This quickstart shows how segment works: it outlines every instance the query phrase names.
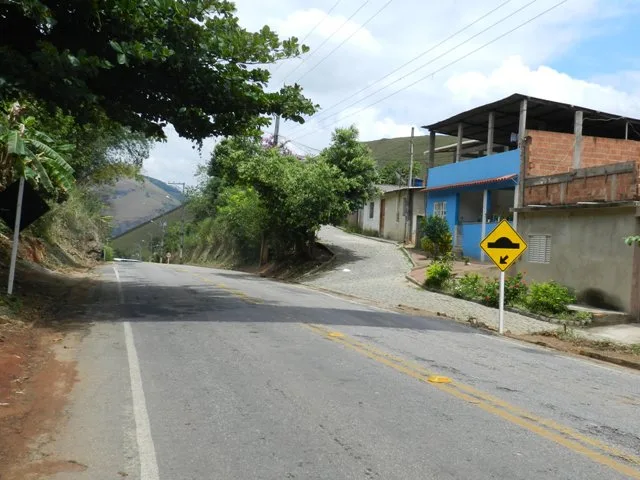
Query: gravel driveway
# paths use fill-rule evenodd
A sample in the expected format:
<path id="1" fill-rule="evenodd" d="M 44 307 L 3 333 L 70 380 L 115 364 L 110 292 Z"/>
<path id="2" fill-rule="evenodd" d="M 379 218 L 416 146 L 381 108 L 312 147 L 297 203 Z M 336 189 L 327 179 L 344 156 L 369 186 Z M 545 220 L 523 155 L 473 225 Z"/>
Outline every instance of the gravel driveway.
<path id="1" fill-rule="evenodd" d="M 423 290 L 405 279 L 405 274 L 413 267 L 398 245 L 347 233 L 334 227 L 323 227 L 319 233 L 320 240 L 337 254 L 336 260 L 329 269 L 316 274 L 303 281 L 302 283 L 376 302 L 382 306 L 391 307 L 406 306 L 444 315 L 463 321 L 468 321 L 472 318 L 495 328 L 498 326 L 497 310 L 471 302 Z M 505 329 L 517 334 L 556 329 L 557 326 L 509 312 L 505 312 Z"/>

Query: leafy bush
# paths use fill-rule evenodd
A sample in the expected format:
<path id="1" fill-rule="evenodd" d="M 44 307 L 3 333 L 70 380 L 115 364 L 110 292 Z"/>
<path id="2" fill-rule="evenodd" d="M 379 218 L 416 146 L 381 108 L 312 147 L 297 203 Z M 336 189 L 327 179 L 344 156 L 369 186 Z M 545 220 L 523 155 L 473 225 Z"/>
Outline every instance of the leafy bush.
<path id="1" fill-rule="evenodd" d="M 512 305 L 516 303 L 525 299 L 527 294 L 528 288 L 524 281 L 522 273 L 517 273 L 515 276 L 506 278 L 505 281 L 505 304 Z"/>
<path id="2" fill-rule="evenodd" d="M 114 251 L 112 247 L 104 245 L 104 251 L 103 256 L 105 261 L 113 261 L 114 259 Z"/>
<path id="3" fill-rule="evenodd" d="M 421 220 L 420 226 L 421 240 L 421 246 L 424 251 L 434 258 L 438 258 L 439 256 L 449 254 L 452 250 L 452 238 L 447 221 L 441 217 L 433 215 Z"/>
<path id="4" fill-rule="evenodd" d="M 471 300 L 480 298 L 483 285 L 483 279 L 478 273 L 468 273 L 455 282 L 453 292 L 455 297 Z"/>
<path id="5" fill-rule="evenodd" d="M 451 279 L 453 267 L 452 263 L 449 257 L 446 257 L 442 259 L 433 261 L 426 270 L 425 286 L 433 288 L 441 288 Z"/>
<path id="6" fill-rule="evenodd" d="M 513 305 L 525 299 L 527 291 L 527 287 L 523 280 L 523 275 L 519 272 L 517 275 L 505 279 L 504 301 L 505 305 Z M 499 280 L 495 279 L 487 279 L 482 286 L 480 293 L 481 293 L 481 300 L 485 305 L 497 308 L 499 307 Z"/>
<path id="7" fill-rule="evenodd" d="M 486 279 L 482 286 L 480 291 L 481 297 L 481 302 L 486 305 L 495 308 L 499 308 L 499 281 L 496 279 Z"/>
<path id="8" fill-rule="evenodd" d="M 531 312 L 543 314 L 558 314 L 566 312 L 568 305 L 576 301 L 575 295 L 566 287 L 551 281 L 552 282 L 535 283 L 530 286 L 528 295 L 526 299 L 526 306 Z"/>

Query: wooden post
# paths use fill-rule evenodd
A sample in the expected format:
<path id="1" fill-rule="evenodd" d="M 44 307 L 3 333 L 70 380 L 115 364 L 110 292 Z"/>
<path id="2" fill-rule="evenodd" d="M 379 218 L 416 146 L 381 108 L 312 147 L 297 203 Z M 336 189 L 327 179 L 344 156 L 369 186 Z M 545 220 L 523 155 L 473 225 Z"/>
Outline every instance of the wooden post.
<path id="1" fill-rule="evenodd" d="M 462 151 L 463 131 L 463 124 L 459 122 L 458 126 L 457 143 L 455 161 L 455 163 L 461 162 L 460 161 Z"/>
<path id="2" fill-rule="evenodd" d="M 575 136 L 574 146 L 572 168 L 577 169 L 581 167 L 581 158 L 583 135 L 582 136 L 583 124 L 583 111 L 576 111 L 574 121 L 574 138 Z"/>
<path id="3" fill-rule="evenodd" d="M 487 148 L 487 155 L 492 155 L 493 153 L 494 136 L 495 112 L 489 112 L 488 125 Z"/>

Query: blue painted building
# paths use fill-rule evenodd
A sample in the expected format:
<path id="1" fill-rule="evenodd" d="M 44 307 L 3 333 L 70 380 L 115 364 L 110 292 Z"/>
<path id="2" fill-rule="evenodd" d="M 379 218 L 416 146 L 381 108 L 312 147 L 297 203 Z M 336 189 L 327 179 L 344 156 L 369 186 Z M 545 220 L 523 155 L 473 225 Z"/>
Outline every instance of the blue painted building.
<path id="1" fill-rule="evenodd" d="M 457 162 L 429 169 L 426 189 L 427 193 L 426 215 L 438 215 L 447 219 L 454 241 L 454 249 L 473 259 L 484 259 L 479 245 L 482 238 L 492 230 L 501 219 L 506 218 L 511 220 L 510 208 L 514 207 L 515 189 L 517 184 L 520 165 L 520 149 L 514 149 L 508 151 Z"/>

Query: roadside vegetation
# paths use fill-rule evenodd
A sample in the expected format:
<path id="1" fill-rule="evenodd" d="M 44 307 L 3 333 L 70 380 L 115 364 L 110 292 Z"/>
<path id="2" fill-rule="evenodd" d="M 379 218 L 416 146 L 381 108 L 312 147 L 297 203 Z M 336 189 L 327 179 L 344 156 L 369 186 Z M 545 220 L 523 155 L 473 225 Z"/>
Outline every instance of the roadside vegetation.
<path id="1" fill-rule="evenodd" d="M 428 216 L 420 225 L 422 249 L 432 258 L 431 264 L 426 268 L 424 284 L 426 288 L 448 294 L 463 299 L 480 303 L 493 308 L 499 308 L 499 281 L 494 278 L 487 278 L 476 273 L 467 273 L 461 276 L 454 275 L 452 245 L 452 240 L 447 221 L 443 218 L 436 216 Z M 590 313 L 572 311 L 567 307 L 576 302 L 576 295 L 568 288 L 555 282 L 526 282 L 524 273 L 520 272 L 505 279 L 505 306 L 521 312 L 557 322 L 565 325 L 565 331 L 567 325 L 584 325 L 591 322 L 592 317 Z"/>
<path id="2" fill-rule="evenodd" d="M 213 136 L 257 138 L 276 114 L 289 121 L 303 123 L 303 115 L 313 114 L 316 107 L 295 84 L 270 93 L 264 89 L 270 75 L 265 65 L 299 55 L 309 50 L 294 38 L 281 39 L 268 27 L 252 33 L 239 26 L 233 3 L 219 0 L 146 2 L 113 1 L 108 4 L 19 0 L 5 4 L 0 20 L 2 35 L 0 54 L 0 192 L 22 177 L 47 201 L 51 211 L 22 233 L 24 238 L 32 236 L 54 250 L 56 259 L 68 254 L 76 260 L 102 252 L 109 230 L 109 223 L 92 193 L 96 186 L 125 177 L 139 178 L 142 163 L 148 156 L 152 142 L 165 140 L 164 128 L 169 122 L 181 136 L 201 145 L 203 139 Z M 222 195 L 228 205 L 225 212 L 242 202 L 236 195 Z M 14 225 L 1 225 L 1 233 L 7 237 Z M 177 234 L 169 231 L 167 241 L 171 247 Z"/>
<path id="3" fill-rule="evenodd" d="M 185 244 L 189 261 L 229 263 L 235 265 L 297 259 L 302 262 L 314 258 L 316 234 L 323 224 L 340 225 L 348 213 L 361 207 L 375 192 L 377 173 L 369 149 L 358 142 L 358 133 L 355 127 L 335 130 L 331 145 L 314 157 L 298 157 L 284 147 L 273 143 L 272 139 L 237 136 L 223 140 L 215 148 L 207 165 L 202 170 L 202 180 L 198 188 L 189 194 L 189 206 L 194 222 L 188 225 Z"/>

